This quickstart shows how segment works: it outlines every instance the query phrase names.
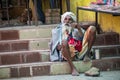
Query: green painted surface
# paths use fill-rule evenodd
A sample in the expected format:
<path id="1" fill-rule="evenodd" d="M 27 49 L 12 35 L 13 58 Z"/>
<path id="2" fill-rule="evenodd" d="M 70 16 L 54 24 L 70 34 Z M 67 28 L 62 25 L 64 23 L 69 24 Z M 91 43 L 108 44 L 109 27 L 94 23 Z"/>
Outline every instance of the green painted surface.
<path id="1" fill-rule="evenodd" d="M 29 49 L 31 50 L 35 50 L 46 49 L 50 49 L 48 47 L 49 39 L 40 39 L 42 40 L 38 40 L 30 41 L 29 45 Z"/>
<path id="2" fill-rule="evenodd" d="M 38 29 L 37 32 L 37 37 L 39 38 L 43 37 L 41 38 L 46 38 L 51 37 L 51 33 L 52 29 L 50 28 L 40 28 L 42 29 Z"/>
<path id="3" fill-rule="evenodd" d="M 26 29 L 24 30 L 19 30 L 19 38 L 22 39 L 30 39 L 38 37 L 37 36 L 37 34 L 36 29 Z"/>
<path id="4" fill-rule="evenodd" d="M 0 78 L 10 78 L 10 68 L 0 68 Z"/>
<path id="5" fill-rule="evenodd" d="M 19 38 L 22 39 L 27 39 L 40 38 L 50 38 L 51 36 L 51 34 L 52 28 L 48 28 L 50 27 L 46 28 L 41 28 L 29 29 L 21 30 L 23 29 L 19 30 Z"/>
<path id="6" fill-rule="evenodd" d="M 50 57 L 49 56 L 50 52 L 42 52 L 41 56 L 42 62 L 45 61 L 50 61 Z"/>
<path id="7" fill-rule="evenodd" d="M 51 67 L 51 73 L 52 75 L 61 74 L 66 74 L 71 73 L 71 71 L 68 63 L 64 62 L 60 63 L 62 62 L 58 62 L 58 64 L 56 61 L 56 64 L 52 64 Z M 80 73 L 83 72 L 84 72 L 90 69 L 92 64 L 91 62 L 75 61 L 77 62 L 73 62 L 75 66 L 79 73 L 80 71 Z"/>

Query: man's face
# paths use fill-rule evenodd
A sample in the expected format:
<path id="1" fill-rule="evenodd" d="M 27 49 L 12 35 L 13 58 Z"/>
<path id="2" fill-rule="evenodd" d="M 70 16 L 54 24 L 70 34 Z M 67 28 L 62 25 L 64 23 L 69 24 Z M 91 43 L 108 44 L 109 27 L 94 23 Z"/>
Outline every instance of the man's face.
<path id="1" fill-rule="evenodd" d="M 73 21 L 73 20 L 70 16 L 66 16 L 63 22 L 68 25 L 72 23 Z"/>

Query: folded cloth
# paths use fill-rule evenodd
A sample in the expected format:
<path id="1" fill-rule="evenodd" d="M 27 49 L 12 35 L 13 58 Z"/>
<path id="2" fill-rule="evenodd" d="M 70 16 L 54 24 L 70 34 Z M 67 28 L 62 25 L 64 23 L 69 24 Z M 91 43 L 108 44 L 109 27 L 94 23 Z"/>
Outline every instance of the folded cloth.
<path id="1" fill-rule="evenodd" d="M 100 70 L 98 68 L 94 67 L 91 68 L 91 69 L 85 72 L 85 75 L 88 76 L 92 76 L 96 77 L 100 75 Z"/>

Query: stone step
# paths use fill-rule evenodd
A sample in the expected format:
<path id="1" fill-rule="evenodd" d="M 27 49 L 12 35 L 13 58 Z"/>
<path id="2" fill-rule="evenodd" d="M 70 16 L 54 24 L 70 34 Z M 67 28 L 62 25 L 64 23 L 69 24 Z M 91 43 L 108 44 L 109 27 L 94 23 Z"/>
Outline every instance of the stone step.
<path id="1" fill-rule="evenodd" d="M 25 77 L 38 76 L 53 75 L 69 74 L 71 73 L 70 67 L 69 67 L 67 62 L 42 62 L 38 63 L 39 62 L 35 63 L 30 63 L 22 64 L 10 65 L 0 66 L 0 78 L 6 78 L 21 77 Z M 91 62 L 89 62 L 85 63 L 81 61 L 76 61 L 78 62 L 74 62 L 74 63 L 76 67 L 79 72 L 84 72 L 89 69 L 90 69 L 91 65 L 92 65 Z"/>
<path id="2" fill-rule="evenodd" d="M 22 39 L 26 39 L 41 38 L 49 38 L 50 37 L 51 39 L 51 30 L 58 25 L 42 25 L 40 26 L 35 27 L 33 26 L 28 26 L 30 27 L 27 26 L 23 27 L 9 28 L 1 28 L 0 31 L 0 40 L 11 40 Z"/>
<path id="3" fill-rule="evenodd" d="M 49 49 L 48 43 L 50 42 L 50 38 L 41 38 L 37 39 L 29 39 L 15 40 L 6 40 L 0 41 L 0 52 L 6 52 L 19 51 L 32 50 L 36 50 Z"/>
<path id="4" fill-rule="evenodd" d="M 49 46 L 50 38 L 41 38 L 37 39 L 28 39 L 14 40 L 4 40 L 0 41 L 0 53 L 3 52 L 7 52 L 20 51 L 35 50 L 44 50 L 49 49 Z M 104 48 L 99 50 L 99 52 L 101 56 L 102 57 L 106 57 L 119 56 L 120 54 L 120 48 L 117 49 L 116 47 L 113 47 L 109 48 Z M 107 46 L 109 46 L 108 44 Z"/>
<path id="5" fill-rule="evenodd" d="M 116 56 L 118 57 L 105 57 L 101 59 L 97 59 L 92 61 L 92 66 L 99 68 L 101 71 L 107 71 L 116 70 L 120 70 L 120 56 Z"/>
<path id="6" fill-rule="evenodd" d="M 96 39 L 93 45 L 93 48 L 95 46 L 96 47 L 103 46 L 107 46 L 105 47 L 112 45 L 120 45 L 120 34 L 115 32 L 104 32 L 106 33 L 98 34 L 96 35 Z M 100 49 L 99 47 L 98 51 L 100 52 L 100 57 L 107 57 L 120 56 L 120 48 L 119 47 L 117 48 L 115 47 L 105 48 L 106 47 Z"/>
<path id="7" fill-rule="evenodd" d="M 93 52 L 95 52 L 95 54 L 96 58 L 109 57 L 120 56 L 120 45 L 103 45 L 97 46 L 99 45 L 95 46 L 92 46 Z"/>
<path id="8" fill-rule="evenodd" d="M 32 51 L 22 51 L 10 52 L 6 52 L 0 53 L 0 65 L 4 65 L 19 64 L 25 63 L 40 62 L 46 62 L 50 60 L 49 57 L 50 51 L 48 50 L 34 50 Z"/>
<path id="9" fill-rule="evenodd" d="M 17 64 L 24 63 L 38 62 L 41 62 L 50 61 L 50 50 L 48 49 L 45 50 L 35 50 L 21 51 L 6 52 L 0 52 L 0 65 Z M 103 56 L 100 58 L 98 59 L 107 58 L 105 57 L 109 58 L 114 57 L 118 57 L 118 55 L 115 56 L 115 52 L 114 54 L 113 52 L 114 56 L 110 56 L 110 54 L 105 54 L 107 55 Z"/>
<path id="10" fill-rule="evenodd" d="M 70 68 L 67 62 L 39 62 L 35 63 L 30 63 L 20 64 L 8 65 L 4 65 L 0 66 L 0 78 L 8 78 L 19 77 L 17 78 L 24 77 L 40 76 L 51 75 L 57 75 L 70 74 L 71 72 Z M 77 61 L 73 61 L 74 64 L 77 70 L 81 73 L 82 73 L 88 70 L 92 67 L 96 67 L 100 69 L 101 71 L 116 70 L 120 70 L 120 57 L 115 57 L 117 58 L 113 57 L 115 58 L 109 58 L 97 60 L 89 61 L 90 62 Z"/>
<path id="11" fill-rule="evenodd" d="M 100 45 L 116 45 L 120 44 L 120 34 L 115 32 L 104 32 L 106 33 L 98 34 L 96 35 L 96 39 L 94 43 L 95 46 Z"/>

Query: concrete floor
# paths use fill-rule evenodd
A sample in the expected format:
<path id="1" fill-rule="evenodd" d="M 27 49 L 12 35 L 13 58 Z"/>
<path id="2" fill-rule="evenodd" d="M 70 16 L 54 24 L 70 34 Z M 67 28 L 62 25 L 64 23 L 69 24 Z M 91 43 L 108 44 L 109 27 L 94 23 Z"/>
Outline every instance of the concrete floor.
<path id="1" fill-rule="evenodd" d="M 79 76 L 65 75 L 61 75 L 47 76 L 42 76 L 30 77 L 22 78 L 18 78 L 4 79 L 0 79 L 1 80 L 120 80 L 120 70 L 116 71 L 109 71 L 101 72 L 99 77 L 95 77 L 85 76 L 82 72 Z"/>

